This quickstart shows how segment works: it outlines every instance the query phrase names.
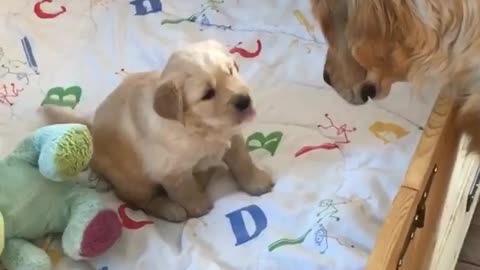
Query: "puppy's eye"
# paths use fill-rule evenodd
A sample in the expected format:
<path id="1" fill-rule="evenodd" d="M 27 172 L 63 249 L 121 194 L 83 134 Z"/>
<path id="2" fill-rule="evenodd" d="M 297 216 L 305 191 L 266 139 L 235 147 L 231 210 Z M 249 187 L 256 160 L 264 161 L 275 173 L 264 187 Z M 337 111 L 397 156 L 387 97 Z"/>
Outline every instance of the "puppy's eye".
<path id="1" fill-rule="evenodd" d="M 202 100 L 209 100 L 215 97 L 215 93 L 216 94 L 214 89 L 208 89 L 205 93 L 203 97 L 202 96 Z"/>

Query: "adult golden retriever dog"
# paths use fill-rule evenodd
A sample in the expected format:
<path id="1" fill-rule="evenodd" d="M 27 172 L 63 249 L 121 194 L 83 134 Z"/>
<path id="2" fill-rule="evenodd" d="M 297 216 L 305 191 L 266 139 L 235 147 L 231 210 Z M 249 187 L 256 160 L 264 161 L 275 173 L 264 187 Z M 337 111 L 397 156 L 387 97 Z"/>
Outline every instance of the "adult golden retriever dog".
<path id="1" fill-rule="evenodd" d="M 480 88 L 480 1 L 460 0 L 311 0 L 313 14 L 319 23 L 329 45 L 324 71 L 324 80 L 329 84 L 350 104 L 364 104 L 370 99 L 380 99 L 388 96 L 393 83 L 399 81 L 408 81 L 413 83 L 415 87 L 420 88 L 432 83 L 453 94 L 462 105 L 457 121 L 460 126 L 472 136 L 471 149 L 480 152 L 480 99 L 478 95 Z"/>

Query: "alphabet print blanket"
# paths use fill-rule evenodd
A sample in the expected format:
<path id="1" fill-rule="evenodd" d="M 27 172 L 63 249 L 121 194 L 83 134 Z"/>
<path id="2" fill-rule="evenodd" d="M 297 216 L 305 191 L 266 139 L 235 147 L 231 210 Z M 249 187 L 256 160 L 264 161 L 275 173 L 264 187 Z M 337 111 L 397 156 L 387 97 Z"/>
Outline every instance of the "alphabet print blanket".
<path id="1" fill-rule="evenodd" d="M 237 60 L 241 74 L 251 85 L 257 109 L 257 119 L 243 129 L 251 155 L 256 163 L 273 175 L 276 183 L 273 192 L 259 197 L 252 197 L 237 190 L 227 172 L 218 174 L 209 191 L 216 204 L 211 214 L 180 224 L 174 224 L 148 217 L 143 212 L 131 210 L 107 191 L 105 199 L 118 213 L 124 227 L 123 237 L 107 254 L 83 264 L 72 264 L 52 245 L 44 246 L 57 269 L 70 269 L 131 270 L 172 269 L 207 270 L 244 269 L 279 270 L 308 269 L 346 270 L 363 269 L 391 203 L 399 187 L 434 101 L 435 97 L 416 98 L 408 85 L 398 84 L 387 99 L 360 106 L 347 105 L 323 80 L 322 76 L 327 46 L 317 24 L 312 17 L 308 0 L 232 0 L 228 1 L 214 0 L 97 0 L 79 1 L 57 0 L 3 0 L 0 15 L 0 152 L 5 155 L 20 138 L 39 125 L 34 117 L 39 106 L 53 104 L 92 113 L 96 107 L 118 84 L 127 73 L 163 68 L 172 50 L 191 42 L 212 38 L 224 43 Z"/>

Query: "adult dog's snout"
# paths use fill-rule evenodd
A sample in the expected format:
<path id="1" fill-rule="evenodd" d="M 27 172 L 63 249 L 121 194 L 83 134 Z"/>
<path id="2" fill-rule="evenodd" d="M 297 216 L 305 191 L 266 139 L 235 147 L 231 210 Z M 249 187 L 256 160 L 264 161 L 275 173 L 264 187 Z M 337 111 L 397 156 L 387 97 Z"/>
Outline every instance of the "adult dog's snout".
<path id="1" fill-rule="evenodd" d="M 371 83 L 365 83 L 365 84 L 361 86 L 360 92 L 360 96 L 363 102 L 367 102 L 369 98 L 373 99 L 377 94 L 377 89 L 375 85 Z"/>
<path id="2" fill-rule="evenodd" d="M 324 82 L 331 86 L 332 86 L 332 85 L 331 81 L 330 76 L 326 70 L 324 70 L 323 74 L 323 78 Z"/>

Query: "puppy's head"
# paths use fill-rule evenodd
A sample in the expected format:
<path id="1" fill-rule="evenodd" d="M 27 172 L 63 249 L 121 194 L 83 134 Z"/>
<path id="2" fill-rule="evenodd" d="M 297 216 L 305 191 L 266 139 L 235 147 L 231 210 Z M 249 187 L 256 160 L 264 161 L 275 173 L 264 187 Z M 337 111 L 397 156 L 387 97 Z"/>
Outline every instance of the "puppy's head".
<path id="1" fill-rule="evenodd" d="M 198 123 L 215 128 L 232 128 L 254 117 L 255 113 L 250 95 L 250 90 L 240 77 L 238 66 L 225 47 L 217 41 L 207 40 L 191 44 L 173 53 L 168 62 L 162 74 L 163 81 L 169 82 L 162 85 L 157 93 L 155 107 L 158 114 L 162 117 L 181 121 L 185 123 Z"/>
<path id="2" fill-rule="evenodd" d="M 412 0 L 402 1 L 367 0 L 311 0 L 313 14 L 318 21 L 329 45 L 323 76 L 326 83 L 330 85 L 347 101 L 352 104 L 364 104 L 369 98 L 378 99 L 385 97 L 389 94 L 391 86 L 394 82 L 405 80 L 410 66 L 411 50 L 419 40 L 420 31 L 413 31 L 419 19 L 415 15 Z"/>

